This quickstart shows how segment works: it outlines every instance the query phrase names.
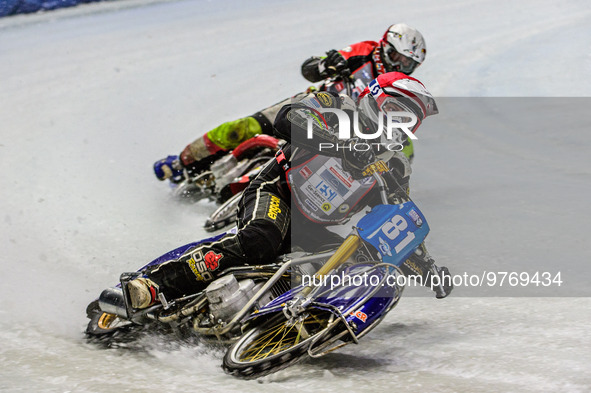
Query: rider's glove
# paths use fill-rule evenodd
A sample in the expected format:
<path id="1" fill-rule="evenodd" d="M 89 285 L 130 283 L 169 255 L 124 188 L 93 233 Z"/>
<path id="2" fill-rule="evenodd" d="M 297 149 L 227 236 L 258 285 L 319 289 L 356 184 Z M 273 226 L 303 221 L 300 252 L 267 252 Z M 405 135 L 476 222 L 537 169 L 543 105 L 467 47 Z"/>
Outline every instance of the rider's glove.
<path id="1" fill-rule="evenodd" d="M 331 50 L 327 52 L 327 56 L 322 60 L 319 66 L 320 71 L 321 75 L 329 77 L 336 75 L 341 76 L 346 76 L 350 75 L 350 71 L 347 65 L 347 61 L 339 51 L 335 50 Z"/>
<path id="2" fill-rule="evenodd" d="M 339 148 L 342 154 L 342 159 L 343 169 L 351 174 L 354 179 L 361 179 L 364 177 L 363 170 L 375 160 L 374 154 L 370 144 L 360 142 L 358 138 L 353 138 L 344 142 Z"/>
<path id="3" fill-rule="evenodd" d="M 170 179 L 171 182 L 176 183 L 181 182 L 184 178 L 184 173 L 182 164 L 181 164 L 178 156 L 170 155 L 168 157 L 160 160 L 154 163 L 153 169 L 156 176 L 159 180 L 163 180 Z"/>

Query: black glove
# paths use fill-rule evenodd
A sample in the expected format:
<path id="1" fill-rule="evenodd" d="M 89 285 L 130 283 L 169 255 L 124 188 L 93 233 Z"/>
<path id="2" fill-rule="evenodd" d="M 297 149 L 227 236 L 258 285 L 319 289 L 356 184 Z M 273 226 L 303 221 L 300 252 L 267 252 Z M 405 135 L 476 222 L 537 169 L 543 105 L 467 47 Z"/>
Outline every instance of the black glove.
<path id="1" fill-rule="evenodd" d="M 356 138 L 352 138 L 344 142 L 340 148 L 342 155 L 342 159 L 343 169 L 351 174 L 354 179 L 360 179 L 364 178 L 363 171 L 367 166 L 375 161 L 375 156 L 371 145 L 363 142 Z"/>
<path id="2" fill-rule="evenodd" d="M 347 64 L 347 60 L 343 56 L 341 53 L 336 50 L 329 50 L 324 60 L 320 63 L 324 66 L 324 70 L 320 72 L 323 73 L 327 76 L 332 76 L 337 75 L 345 77 L 349 76 L 351 72 L 350 71 Z"/>

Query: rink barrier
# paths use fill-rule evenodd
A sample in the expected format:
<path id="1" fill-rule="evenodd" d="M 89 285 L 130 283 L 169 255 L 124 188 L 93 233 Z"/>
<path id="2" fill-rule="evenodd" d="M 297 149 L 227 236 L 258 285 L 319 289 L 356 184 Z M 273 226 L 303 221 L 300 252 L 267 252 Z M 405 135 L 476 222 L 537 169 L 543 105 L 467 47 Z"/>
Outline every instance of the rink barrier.
<path id="1" fill-rule="evenodd" d="M 62 8 L 75 6 L 82 3 L 88 3 L 102 0 L 0 0 L 0 17 L 8 16 L 17 14 L 30 13 L 41 11 L 47 11 Z"/>

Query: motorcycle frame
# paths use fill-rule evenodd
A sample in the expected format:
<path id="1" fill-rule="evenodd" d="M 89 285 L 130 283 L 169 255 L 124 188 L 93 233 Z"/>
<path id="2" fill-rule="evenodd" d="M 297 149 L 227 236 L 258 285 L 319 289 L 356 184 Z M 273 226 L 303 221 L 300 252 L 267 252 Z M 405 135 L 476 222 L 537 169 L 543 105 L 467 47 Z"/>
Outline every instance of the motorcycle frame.
<path id="1" fill-rule="evenodd" d="M 327 252 L 329 253 L 314 254 L 292 259 L 284 262 L 277 271 L 273 275 L 257 292 L 237 314 L 233 317 L 231 321 L 224 325 L 219 324 L 209 328 L 193 328 L 197 332 L 206 335 L 214 335 L 221 340 L 221 336 L 225 335 L 231 331 L 242 322 L 243 319 L 250 311 L 254 305 L 291 267 L 307 263 L 318 262 L 330 255 L 331 255 L 335 252 Z"/>
<path id="2" fill-rule="evenodd" d="M 316 274 L 318 276 L 324 276 L 345 262 L 357 250 L 363 245 L 363 241 L 354 230 L 334 252 L 330 253 L 315 254 L 298 258 L 284 262 L 278 270 L 232 319 L 232 320 L 225 325 L 216 325 L 210 328 L 194 328 L 194 330 L 205 335 L 214 335 L 219 339 L 224 335 L 233 330 L 242 321 L 244 317 L 258 300 L 278 281 L 289 268 L 300 264 L 309 263 L 321 260 L 331 255 L 329 259 Z M 372 175 L 376 180 L 382 202 L 388 204 L 387 186 L 381 174 L 376 172 Z M 351 329 L 350 325 L 344 318 L 343 314 L 337 309 L 348 330 L 355 341 L 357 337 Z M 310 298 L 314 293 L 313 287 L 305 287 L 302 294 L 305 297 Z M 380 287 L 377 287 L 361 304 L 355 303 L 355 307 L 359 307 L 374 295 Z M 380 265 L 394 266 L 389 264 L 377 264 Z"/>

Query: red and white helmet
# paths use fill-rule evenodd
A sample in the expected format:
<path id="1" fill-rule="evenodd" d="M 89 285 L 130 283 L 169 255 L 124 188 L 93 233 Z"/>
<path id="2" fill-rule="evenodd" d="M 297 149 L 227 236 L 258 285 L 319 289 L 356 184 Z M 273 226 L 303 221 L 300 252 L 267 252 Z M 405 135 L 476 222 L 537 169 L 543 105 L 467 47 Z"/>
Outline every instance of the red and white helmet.
<path id="1" fill-rule="evenodd" d="M 367 133 L 372 134 L 376 132 L 380 126 L 384 127 L 387 123 L 386 116 L 388 112 L 410 112 L 416 116 L 416 122 L 409 130 L 414 134 L 423 120 L 427 117 L 438 113 L 438 109 L 434 98 L 419 80 L 399 72 L 393 72 L 380 75 L 367 86 L 360 96 L 358 101 L 359 119 Z M 392 120 L 402 123 L 409 123 L 410 117 L 402 115 Z"/>
<path id="2" fill-rule="evenodd" d="M 426 46 L 425 41 L 421 33 L 417 30 L 403 23 L 391 25 L 388 29 L 380 42 L 381 47 L 382 61 L 387 72 L 402 72 L 409 75 L 423 62 L 426 56 Z"/>

